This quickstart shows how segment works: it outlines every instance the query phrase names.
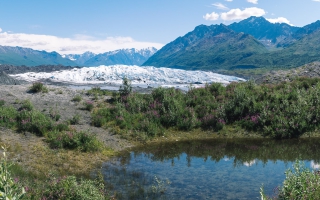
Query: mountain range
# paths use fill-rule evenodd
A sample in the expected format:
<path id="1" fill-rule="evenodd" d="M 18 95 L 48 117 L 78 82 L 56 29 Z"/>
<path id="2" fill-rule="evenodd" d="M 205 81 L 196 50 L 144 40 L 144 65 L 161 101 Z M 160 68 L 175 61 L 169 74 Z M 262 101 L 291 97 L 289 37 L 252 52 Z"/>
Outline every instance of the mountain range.
<path id="1" fill-rule="evenodd" d="M 0 64 L 8 64 L 20 66 L 21 65 L 30 66 L 34 66 L 43 64 L 44 65 L 57 65 L 74 66 L 77 64 L 72 61 L 68 59 L 62 57 L 61 55 L 56 52 L 50 52 L 34 50 L 30 48 L 14 47 L 4 46 L 0 46 Z"/>
<path id="2" fill-rule="evenodd" d="M 300 28 L 283 23 L 271 23 L 262 17 L 251 17 L 240 22 L 231 24 L 228 26 L 222 24 L 209 26 L 203 25 L 198 26 L 192 31 L 181 37 L 179 37 L 166 45 L 158 51 L 143 64 L 144 66 L 169 67 L 195 70 L 196 69 L 220 71 L 221 70 L 228 71 L 237 70 L 258 69 L 291 68 L 300 66 L 307 63 L 320 60 L 320 21 L 315 22 Z"/>
<path id="3" fill-rule="evenodd" d="M 233 23 L 227 26 L 223 24 L 206 26 L 207 25 L 198 25 L 195 29 L 167 44 L 158 51 L 153 47 L 139 50 L 135 49 L 124 49 L 98 54 L 90 52 L 86 52 L 82 54 L 73 54 L 61 55 L 56 52 L 51 52 L 39 51 L 28 48 L 0 46 L 0 64 L 23 65 L 29 66 L 44 65 L 87 66 L 112 65 L 118 64 L 162 67 L 175 68 L 194 70 L 207 70 L 237 75 L 245 74 L 252 71 L 256 74 L 260 74 L 273 69 L 285 69 L 298 67 L 302 65 L 316 61 L 320 61 L 320 20 L 302 27 L 297 27 L 284 23 L 272 23 L 262 17 L 250 17 L 247 19 Z"/>
<path id="4" fill-rule="evenodd" d="M 111 65 L 121 64 L 128 65 L 140 65 L 144 63 L 147 59 L 158 50 L 153 47 L 138 50 L 133 48 L 131 49 L 123 49 L 97 54 L 90 52 L 86 52 L 82 54 L 71 54 L 61 55 L 56 52 L 50 52 L 34 50 L 30 48 L 15 47 L 5 46 L 0 46 L 0 64 L 6 64 L 19 66 L 23 65 L 28 66 L 51 65 L 78 66 L 88 66 Z"/>
<path id="5" fill-rule="evenodd" d="M 103 53 L 99 54 L 95 54 L 91 52 L 86 52 L 82 54 L 73 54 L 61 55 L 65 58 L 69 58 L 67 59 L 71 60 L 81 66 L 89 66 L 110 65 L 120 64 L 129 65 L 140 65 L 144 63 L 151 56 L 157 51 L 157 49 L 153 47 L 149 47 L 149 48 L 142 49 L 140 50 L 132 48 L 130 49 L 122 49 Z"/>

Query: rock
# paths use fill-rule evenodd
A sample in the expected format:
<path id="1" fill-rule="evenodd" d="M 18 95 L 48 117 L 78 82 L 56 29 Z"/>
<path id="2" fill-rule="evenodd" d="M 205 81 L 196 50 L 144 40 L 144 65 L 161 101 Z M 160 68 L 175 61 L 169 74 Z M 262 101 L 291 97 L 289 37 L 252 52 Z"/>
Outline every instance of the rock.
<path id="1" fill-rule="evenodd" d="M 313 78 L 320 77 L 320 62 L 314 62 L 302 66 L 300 67 L 289 70 L 276 70 L 278 71 L 273 70 L 260 77 L 256 79 L 255 78 L 255 82 L 259 84 L 266 83 L 273 84 L 280 83 L 286 81 L 291 81 L 296 78 L 301 77 L 306 77 Z"/>
<path id="2" fill-rule="evenodd" d="M 13 78 L 8 75 L 3 71 L 0 71 L 0 85 L 20 85 L 22 82 Z"/>

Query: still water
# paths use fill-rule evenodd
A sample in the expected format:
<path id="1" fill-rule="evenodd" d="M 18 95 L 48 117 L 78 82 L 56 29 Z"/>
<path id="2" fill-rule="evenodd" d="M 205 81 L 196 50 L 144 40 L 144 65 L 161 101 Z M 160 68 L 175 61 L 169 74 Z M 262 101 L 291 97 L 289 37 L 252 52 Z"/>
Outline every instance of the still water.
<path id="1" fill-rule="evenodd" d="M 259 189 L 264 184 L 265 193 L 270 196 L 274 196 L 278 186 L 280 186 L 285 178 L 285 171 L 290 168 L 297 159 L 304 161 L 306 167 L 316 171 L 319 167 L 320 159 L 320 139 L 314 139 L 270 140 L 262 139 L 217 139 L 213 140 L 203 140 L 175 142 L 148 145 L 127 150 L 104 164 L 103 173 L 106 181 L 113 190 L 118 191 L 118 199 L 260 199 Z"/>

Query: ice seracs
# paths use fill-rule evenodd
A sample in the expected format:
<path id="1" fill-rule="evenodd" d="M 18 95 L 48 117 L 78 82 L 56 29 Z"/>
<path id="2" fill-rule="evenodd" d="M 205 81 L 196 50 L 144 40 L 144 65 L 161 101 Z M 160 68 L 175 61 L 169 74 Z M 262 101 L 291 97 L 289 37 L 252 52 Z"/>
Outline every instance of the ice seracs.
<path id="1" fill-rule="evenodd" d="M 244 81 L 244 79 L 232 76 L 228 76 L 206 71 L 190 71 L 178 69 L 164 68 L 158 68 L 150 66 L 145 67 L 121 65 L 103 66 L 91 67 L 75 68 L 71 70 L 56 71 L 49 73 L 42 72 L 38 73 L 31 72 L 22 74 L 13 75 L 15 78 L 30 81 L 37 81 L 43 79 L 50 79 L 57 82 L 68 82 L 74 84 L 101 84 L 105 83 L 114 84 L 121 84 L 123 79 L 125 77 L 131 80 L 132 84 L 160 85 L 164 85 L 195 84 L 202 84 L 215 82 L 227 84 L 233 81 Z"/>

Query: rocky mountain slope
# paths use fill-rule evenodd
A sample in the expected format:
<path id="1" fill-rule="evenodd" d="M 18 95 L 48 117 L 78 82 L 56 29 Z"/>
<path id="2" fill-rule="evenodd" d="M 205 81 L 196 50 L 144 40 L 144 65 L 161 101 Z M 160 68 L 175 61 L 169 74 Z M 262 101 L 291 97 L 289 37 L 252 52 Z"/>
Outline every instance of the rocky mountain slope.
<path id="1" fill-rule="evenodd" d="M 289 24 L 283 23 L 272 23 L 267 20 L 263 17 L 256 17 L 252 16 L 244 20 L 230 24 L 228 27 L 236 32 L 243 32 L 251 35 L 257 39 L 267 47 L 273 47 L 275 46 L 286 38 L 291 37 L 296 31 L 300 29 L 299 27 L 290 26 Z"/>
<path id="2" fill-rule="evenodd" d="M 251 69 L 260 70 L 261 72 L 276 68 L 280 69 L 297 67 L 315 61 L 320 61 L 320 21 L 301 28 L 294 27 L 284 24 L 272 24 L 263 18 L 252 17 L 238 23 L 234 23 L 229 26 L 222 25 L 215 25 L 207 26 L 203 25 L 197 26 L 194 30 L 166 45 L 146 61 L 143 65 L 150 65 L 160 67 L 167 67 L 187 69 L 195 69 L 214 70 L 214 71 L 232 74 L 232 70 L 244 70 Z M 265 47 L 261 42 L 262 40 L 269 41 L 272 49 Z M 231 27 L 238 31 L 245 31 L 245 33 L 232 30 Z M 286 42 L 289 44 L 284 47 L 282 45 Z M 274 48 L 278 45 L 282 48 Z M 238 76 L 244 72 L 238 72 Z M 289 38 L 287 41 L 284 37 Z"/>
<path id="3" fill-rule="evenodd" d="M 289 70 L 281 70 L 271 71 L 268 73 L 256 79 L 255 82 L 260 84 L 261 83 L 279 83 L 285 81 L 290 81 L 298 77 L 304 77 L 315 78 L 315 77 L 319 78 L 320 76 L 320 62 L 314 62 L 302 66 L 300 67 Z"/>
<path id="4" fill-rule="evenodd" d="M 4 46 L 0 46 L 0 64 L 8 64 L 15 65 L 20 66 L 18 65 L 34 66 L 42 64 L 45 65 L 57 65 L 59 64 L 67 66 L 73 66 L 77 65 L 76 63 L 68 59 L 64 58 L 59 54 L 56 52 L 50 52 L 34 50 L 30 48 L 14 47 Z"/>
<path id="5" fill-rule="evenodd" d="M 260 54 L 268 52 L 266 48 L 257 40 L 252 36 L 247 34 L 235 32 L 223 24 L 215 25 L 207 26 L 203 25 L 197 26 L 194 30 L 166 45 L 146 61 L 143 65 L 145 66 L 150 65 L 150 66 L 165 67 L 188 69 L 216 69 L 227 68 L 242 59 L 256 54 Z M 246 65 L 250 68 L 252 66 Z"/>

